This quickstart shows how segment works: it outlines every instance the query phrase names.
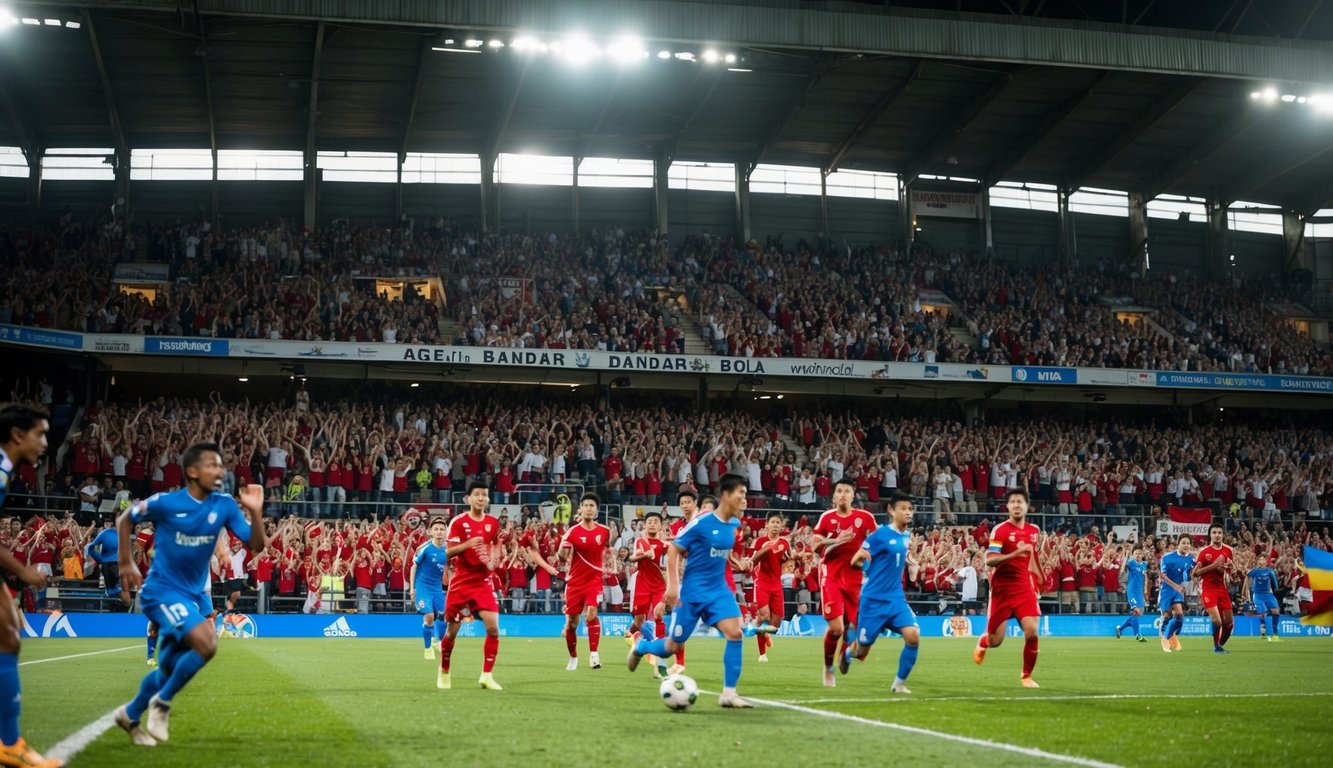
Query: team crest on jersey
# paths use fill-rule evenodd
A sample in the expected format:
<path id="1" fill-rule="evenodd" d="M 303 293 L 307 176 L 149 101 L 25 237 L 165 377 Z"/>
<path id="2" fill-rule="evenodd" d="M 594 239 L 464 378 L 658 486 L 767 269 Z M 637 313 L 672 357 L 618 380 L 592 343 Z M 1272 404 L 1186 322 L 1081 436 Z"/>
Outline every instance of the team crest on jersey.
<path id="1" fill-rule="evenodd" d="M 863 522 L 860 518 L 856 518 L 854 521 L 854 527 L 859 528 L 862 526 L 862 522 Z"/>
<path id="2" fill-rule="evenodd" d="M 211 525 L 216 523 L 218 517 L 216 512 L 210 512 L 207 518 L 207 522 Z"/>
<path id="3" fill-rule="evenodd" d="M 1016 540 L 1016 534 L 1011 533 L 1009 536 L 1009 541 L 1011 542 L 1015 542 Z"/>

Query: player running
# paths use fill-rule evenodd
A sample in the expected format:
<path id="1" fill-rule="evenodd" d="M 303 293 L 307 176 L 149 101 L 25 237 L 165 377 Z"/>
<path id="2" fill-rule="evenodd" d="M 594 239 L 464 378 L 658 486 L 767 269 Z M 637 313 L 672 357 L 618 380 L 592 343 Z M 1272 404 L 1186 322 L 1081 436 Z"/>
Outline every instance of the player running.
<path id="1" fill-rule="evenodd" d="M 728 473 L 719 480 L 721 503 L 717 510 L 700 514 L 672 543 L 667 555 L 665 607 L 673 610 L 666 637 L 650 641 L 641 639 L 627 657 L 627 667 L 632 673 L 645 655 L 665 657 L 688 640 L 700 620 L 717 628 L 727 640 L 723 656 L 724 678 L 719 705 L 725 708 L 752 708 L 752 704 L 738 695 L 736 688 L 741 675 L 743 659 L 743 635 L 739 607 L 734 594 L 727 590 L 724 570 L 735 542 L 747 494 L 745 477 Z M 683 576 L 679 575 L 681 555 L 686 557 Z"/>
<path id="2" fill-rule="evenodd" d="M 1021 488 L 1012 488 L 1004 495 L 1009 518 L 992 529 L 986 560 L 987 567 L 991 569 L 991 591 L 988 606 L 987 632 L 980 637 L 972 658 L 978 664 L 983 663 L 988 648 L 1000 646 L 1004 640 L 1006 626 L 1010 618 L 1018 618 L 1024 634 L 1024 644 L 1021 683 L 1026 688 L 1039 688 L 1032 676 L 1038 654 L 1038 637 L 1040 610 L 1034 581 L 1041 579 L 1035 555 L 1035 548 L 1040 536 L 1039 527 L 1024 522 L 1030 501 L 1027 492 Z"/>
<path id="3" fill-rule="evenodd" d="M 142 588 L 139 595 L 144 615 L 159 626 L 158 667 L 144 676 L 137 697 L 115 711 L 114 720 L 140 746 L 169 741 L 169 716 L 175 696 L 213 658 L 217 648 L 217 633 L 206 614 L 212 611 L 211 600 L 203 592 L 209 578 L 209 564 L 224 528 L 246 543 L 251 552 L 262 552 L 267 544 L 262 514 L 263 487 L 252 483 L 241 490 L 239 501 L 217 491 L 226 472 L 218 444 L 204 442 L 191 445 L 181 458 L 187 487 L 135 503 L 118 518 L 120 574 L 125 589 Z M 155 524 L 155 558 L 145 581 L 132 558 L 131 540 L 136 525 L 150 520 Z"/>
<path id="4" fill-rule="evenodd" d="M 869 534 L 875 530 L 876 524 L 870 512 L 852 507 L 856 488 L 855 481 L 847 478 L 838 478 L 833 491 L 834 507 L 821 516 L 814 529 L 813 549 L 817 553 L 823 553 L 820 568 L 820 589 L 823 614 L 829 625 L 824 638 L 824 665 L 823 686 L 835 687 L 834 658 L 846 648 L 846 631 L 856 625 L 862 578 L 861 572 L 852 566 L 851 561 Z"/>
<path id="5" fill-rule="evenodd" d="M 1125 592 L 1130 614 L 1124 623 L 1115 628 L 1115 635 L 1118 640 L 1125 629 L 1133 629 L 1135 639 L 1139 642 L 1147 642 L 1141 633 L 1140 618 L 1146 605 L 1145 591 L 1147 567 L 1142 547 L 1135 547 L 1131 555 L 1122 568 L 1122 573 L 1127 573 Z"/>
<path id="6" fill-rule="evenodd" d="M 1162 585 L 1159 592 L 1159 608 L 1161 612 L 1161 641 L 1164 652 L 1180 652 L 1182 648 L 1178 636 L 1183 627 L 1184 613 L 1184 597 L 1185 585 L 1189 582 L 1196 560 L 1189 554 L 1191 543 L 1189 535 L 1181 535 L 1178 540 L 1178 546 L 1176 550 L 1163 556 L 1160 563 L 1160 570 Z"/>
<path id="7" fill-rule="evenodd" d="M 1274 592 L 1278 582 L 1276 574 L 1269 566 L 1269 562 L 1267 556 L 1261 556 L 1258 560 L 1258 565 L 1246 574 L 1242 592 L 1244 601 L 1252 600 L 1256 610 L 1270 627 L 1265 637 L 1267 642 L 1281 642 L 1279 630 L 1280 608 Z"/>
<path id="8" fill-rule="evenodd" d="M 913 512 L 913 500 L 909 495 L 898 493 L 893 496 L 890 508 L 891 520 L 889 525 L 878 529 L 868 536 L 852 560 L 853 567 L 866 562 L 865 579 L 858 610 L 857 634 L 854 643 L 846 648 L 839 662 L 839 672 L 848 673 L 851 658 L 865 659 L 882 631 L 890 629 L 902 635 L 905 644 L 900 654 L 897 674 L 891 687 L 893 693 L 911 694 L 905 683 L 917 659 L 919 649 L 920 633 L 916 617 L 909 605 L 904 590 L 904 570 L 910 567 L 915 571 L 917 564 L 909 558 L 910 528 Z"/>
<path id="9" fill-rule="evenodd" d="M 597 607 L 602 597 L 604 572 L 602 564 L 605 551 L 610 543 L 611 535 L 608 527 L 596 522 L 601 501 L 596 494 L 589 492 L 580 497 L 579 522 L 567 530 L 560 544 L 558 558 L 571 561 L 565 593 L 565 625 L 562 633 L 567 645 L 569 656 L 566 671 L 575 671 L 578 665 L 577 644 L 577 630 L 579 619 L 582 614 L 587 630 L 589 649 L 589 664 L 592 669 L 601 669 L 601 664 L 598 650 L 601 630 Z"/>
<path id="10" fill-rule="evenodd" d="M 45 768 L 57 768 L 65 763 L 61 760 L 44 758 L 20 736 L 21 701 L 18 656 L 20 651 L 21 623 L 17 606 L 8 586 L 0 584 L 0 764 L 16 766 L 37 766 Z M 11 478 L 19 465 L 35 463 L 47 450 L 48 415 L 45 410 L 18 403 L 0 404 L 0 507 L 4 504 Z M 29 585 L 41 589 L 46 587 L 46 577 L 38 570 L 17 560 L 8 547 L 0 545 L 0 567 Z"/>
<path id="11" fill-rule="evenodd" d="M 635 541 L 633 552 L 628 561 L 635 564 L 636 572 L 631 597 L 632 623 L 626 634 L 626 639 L 632 649 L 636 635 L 651 617 L 655 630 L 654 637 L 662 637 L 665 633 L 663 598 L 665 594 L 666 584 L 663 568 L 670 545 L 662 536 L 662 516 L 656 512 L 650 512 L 644 516 L 644 535 Z"/>
<path id="12" fill-rule="evenodd" d="M 448 524 L 444 517 L 434 517 L 429 524 L 429 540 L 421 544 L 414 555 L 410 577 L 409 597 L 422 617 L 422 631 L 425 659 L 435 659 L 434 650 L 445 633 L 446 625 L 444 619 L 445 597 L 443 586 L 443 578 L 448 561 L 446 541 L 448 532 Z"/>
<path id="13" fill-rule="evenodd" d="M 780 512 L 771 512 L 766 521 L 766 536 L 757 539 L 750 556 L 754 583 L 751 603 L 755 618 L 755 630 L 759 653 L 758 662 L 767 663 L 767 650 L 772 644 L 771 634 L 777 632 L 783 620 L 785 612 L 785 595 L 781 579 L 783 566 L 791 557 L 791 543 L 781 535 L 786 525 L 786 517 Z"/>
<path id="14" fill-rule="evenodd" d="M 1232 567 L 1233 555 L 1232 549 L 1224 543 L 1225 533 L 1222 524 L 1212 524 L 1209 529 L 1210 544 L 1199 551 L 1198 564 L 1193 574 L 1202 578 L 1201 601 L 1213 624 L 1214 654 L 1228 654 L 1224 647 L 1231 635 L 1234 627 L 1233 606 L 1227 587 L 1226 578 Z"/>
<path id="15" fill-rule="evenodd" d="M 445 635 L 441 641 L 441 664 L 437 679 L 437 689 L 451 689 L 450 662 L 464 611 L 484 624 L 483 670 L 478 682 L 481 688 L 498 691 L 503 689 L 492 677 L 499 646 L 498 603 L 490 582 L 490 573 L 495 565 L 493 546 L 498 539 L 500 526 L 496 518 L 487 514 L 489 495 L 487 484 L 476 479 L 469 483 L 465 500 L 469 507 L 467 512 L 454 518 L 449 527 L 446 554 L 454 563 L 454 572 L 446 597 L 444 613 L 447 626 Z"/>
<path id="16" fill-rule="evenodd" d="M 84 549 L 85 555 L 97 563 L 103 577 L 105 594 L 109 598 L 117 598 L 127 609 L 131 602 L 131 596 L 121 588 L 118 566 L 118 554 L 119 544 L 117 532 L 112 524 L 108 524 Z"/>

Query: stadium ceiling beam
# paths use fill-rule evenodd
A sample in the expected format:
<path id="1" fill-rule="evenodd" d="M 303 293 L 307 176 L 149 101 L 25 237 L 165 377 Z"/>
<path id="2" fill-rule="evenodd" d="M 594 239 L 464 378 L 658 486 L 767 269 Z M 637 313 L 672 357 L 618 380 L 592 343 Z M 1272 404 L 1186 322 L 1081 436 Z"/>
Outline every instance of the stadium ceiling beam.
<path id="1" fill-rule="evenodd" d="M 83 8 L 82 13 L 85 27 L 88 33 L 94 60 L 100 81 L 113 139 L 117 162 L 129 163 L 129 150 L 124 134 L 115 97 L 105 64 L 92 12 L 89 8 Z"/>
<path id="2" fill-rule="evenodd" d="M 1187 78 L 1179 82 L 1172 88 L 1153 102 L 1151 106 L 1138 116 L 1076 174 L 1070 178 L 1069 189 L 1081 189 L 1088 181 L 1102 171 L 1145 133 L 1171 112 L 1186 98 L 1205 82 L 1204 78 Z"/>
<path id="3" fill-rule="evenodd" d="M 1028 132 L 1026 138 L 1016 144 L 1001 158 L 989 166 L 982 180 L 988 187 L 1001 180 L 1030 152 L 1040 144 L 1071 114 L 1095 95 L 1097 90 L 1111 75 L 1111 71 L 1105 71 L 1078 94 L 1058 105 L 1044 116 L 1041 123 Z"/>
<path id="4" fill-rule="evenodd" d="M 432 52 L 433 39 L 429 36 L 424 36 L 420 42 L 418 61 L 413 80 L 413 90 L 404 122 L 398 153 L 401 162 L 407 151 L 424 84 L 424 73 L 428 64 L 428 59 Z"/>
<path id="5" fill-rule="evenodd" d="M 925 63 L 925 59 L 919 59 L 908 76 L 899 84 L 885 92 L 868 110 L 824 166 L 823 171 L 826 176 L 835 172 L 855 144 L 898 100 L 920 76 Z"/>
<path id="6" fill-rule="evenodd" d="M 533 57 L 525 57 L 522 62 L 499 111 L 492 133 L 492 139 L 488 145 L 488 157 L 493 159 L 498 156 L 499 150 L 521 93 L 526 75 Z"/>
<path id="7" fill-rule="evenodd" d="M 682 123 L 680 127 L 665 146 L 665 160 L 669 164 L 675 159 L 681 143 L 691 126 L 703 112 L 705 107 L 722 81 L 723 68 L 717 67 L 711 75 L 707 76 L 709 81 L 705 91 L 695 103 L 694 108 Z M 703 69 L 699 69 L 695 82 L 691 88 L 691 94 L 697 90 L 701 81 L 706 77 Z"/>
<path id="8" fill-rule="evenodd" d="M 944 127 L 935 133 L 935 137 L 923 151 L 907 162 L 902 178 L 904 186 L 913 183 L 930 164 L 943 154 L 958 135 L 967 131 L 991 103 L 995 101 L 1013 79 L 1014 73 L 1010 71 L 995 79 L 983 93 L 966 103 L 950 120 Z"/>
<path id="9" fill-rule="evenodd" d="M 201 58 L 204 92 L 206 102 L 210 147 L 213 165 L 216 173 L 218 158 L 218 147 L 214 107 L 213 93 L 211 83 L 211 64 L 209 56 L 209 49 L 203 16 L 198 12 L 198 0 L 196 0 L 194 12 L 202 54 Z"/>
<path id="10" fill-rule="evenodd" d="M 1154 199 L 1187 175 L 1195 166 L 1218 152 L 1230 141 L 1244 132 L 1255 123 L 1259 116 L 1259 111 L 1245 104 L 1233 117 L 1188 147 L 1178 156 L 1177 160 L 1146 183 L 1143 188 L 1144 200 L 1149 201 Z"/>
<path id="11" fill-rule="evenodd" d="M 647 3 L 626 3 L 621 0 L 587 0 L 573 5 L 542 0 L 454 0 L 444 3 L 429 0 L 365 3 L 300 0 L 199 0 L 202 13 L 265 19 L 295 19 L 344 23 L 472 29 L 478 32 L 560 34 L 579 27 L 591 35 L 613 36 L 626 29 L 641 29 L 661 42 L 711 40 L 740 47 L 766 47 L 1087 68 L 1325 85 L 1333 64 L 1333 49 L 1322 43 L 1250 36 L 1220 38 L 1215 34 L 1113 24 L 1073 22 L 1027 16 L 1020 20 L 988 14 L 934 14 L 918 11 L 885 9 L 877 4 L 844 4 L 833 7 L 792 3 L 782 8 L 761 0 L 715 3 L 663 0 Z M 176 0 L 85 0 L 85 7 L 175 13 Z M 27 0 L 25 6 L 67 7 L 63 0 Z"/>
<path id="12" fill-rule="evenodd" d="M 316 137 L 318 110 L 318 88 L 319 84 L 323 50 L 326 39 L 326 26 L 324 22 L 319 22 L 316 29 L 316 34 L 313 49 L 309 91 L 306 140 L 305 145 L 305 162 L 315 164 Z"/>
<path id="13" fill-rule="evenodd" d="M 37 131 L 31 120 L 32 113 L 18 92 L 16 85 L 6 76 L 0 83 L 0 102 L 9 118 L 8 122 L 20 149 L 23 153 L 30 171 L 37 172 L 41 149 Z"/>
<path id="14" fill-rule="evenodd" d="M 1222 199 L 1229 203 L 1241 200 L 1249 200 L 1252 194 L 1287 175 L 1328 155 L 1333 154 L 1333 145 L 1321 141 L 1319 146 L 1312 149 L 1308 148 L 1293 155 L 1289 154 L 1285 157 L 1289 162 L 1277 164 L 1273 163 L 1271 158 L 1262 164 L 1234 177 L 1223 188 Z"/>
<path id="15" fill-rule="evenodd" d="M 830 59 L 820 53 L 815 58 L 810 71 L 807 75 L 802 86 L 797 91 L 784 111 L 783 116 L 762 142 L 751 166 L 756 166 L 763 161 L 765 157 L 799 114 L 807 98 L 817 84 L 831 68 Z"/>

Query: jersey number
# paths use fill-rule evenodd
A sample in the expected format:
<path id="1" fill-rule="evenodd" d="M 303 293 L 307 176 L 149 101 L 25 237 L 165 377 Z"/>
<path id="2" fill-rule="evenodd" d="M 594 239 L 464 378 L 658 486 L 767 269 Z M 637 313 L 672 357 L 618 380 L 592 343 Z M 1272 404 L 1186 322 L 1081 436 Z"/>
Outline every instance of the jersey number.
<path id="1" fill-rule="evenodd" d="M 162 610 L 167 619 L 167 623 L 175 626 L 179 626 L 189 617 L 189 611 L 183 603 L 176 603 L 162 606 Z"/>

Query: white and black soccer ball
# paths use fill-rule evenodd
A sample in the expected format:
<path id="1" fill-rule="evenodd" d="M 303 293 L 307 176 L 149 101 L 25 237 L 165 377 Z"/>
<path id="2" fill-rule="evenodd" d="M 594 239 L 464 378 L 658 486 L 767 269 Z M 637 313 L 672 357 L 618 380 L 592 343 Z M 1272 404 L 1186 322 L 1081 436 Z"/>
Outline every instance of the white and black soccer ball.
<path id="1" fill-rule="evenodd" d="M 667 676 L 662 682 L 659 689 L 662 700 L 666 707 L 674 711 L 684 711 L 694 705 L 698 697 L 698 685 L 692 678 L 681 674 Z"/>

